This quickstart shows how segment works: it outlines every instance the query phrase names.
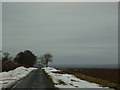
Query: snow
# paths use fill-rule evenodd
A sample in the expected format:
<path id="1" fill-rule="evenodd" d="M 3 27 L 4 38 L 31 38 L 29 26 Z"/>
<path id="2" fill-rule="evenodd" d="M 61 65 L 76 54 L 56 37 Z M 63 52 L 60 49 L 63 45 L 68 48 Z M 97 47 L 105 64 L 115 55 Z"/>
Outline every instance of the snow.
<path id="1" fill-rule="evenodd" d="M 23 78 L 28 75 L 31 71 L 36 70 L 36 68 L 26 68 L 22 66 L 23 67 L 19 67 L 15 69 L 8 72 L 1 72 L 0 75 L 0 88 L 8 88 L 9 87 Z"/>
<path id="2" fill-rule="evenodd" d="M 55 87 L 60 88 L 109 88 L 107 87 L 103 87 L 98 84 L 85 81 L 86 80 L 82 80 L 78 78 L 71 74 L 63 74 L 53 73 L 59 71 L 61 71 L 51 67 L 44 67 L 46 68 L 41 68 L 44 69 L 47 74 L 51 76 L 52 79 L 55 84 Z M 66 83 L 64 84 L 66 85 L 62 84 L 59 84 L 58 81 L 61 80 Z"/>

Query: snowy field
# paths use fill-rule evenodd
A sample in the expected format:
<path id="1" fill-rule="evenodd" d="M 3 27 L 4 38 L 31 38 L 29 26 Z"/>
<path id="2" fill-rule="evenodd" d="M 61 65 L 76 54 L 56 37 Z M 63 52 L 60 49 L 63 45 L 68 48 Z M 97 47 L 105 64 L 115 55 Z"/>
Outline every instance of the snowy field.
<path id="1" fill-rule="evenodd" d="M 55 83 L 55 87 L 60 88 L 109 88 L 107 87 L 101 87 L 99 84 L 87 82 L 88 81 L 82 80 L 80 79 L 71 74 L 63 74 L 53 73 L 59 71 L 59 70 L 54 69 L 56 68 L 49 67 L 45 67 L 47 68 L 42 68 L 44 69 L 47 74 L 48 72 L 48 75 L 50 75 L 54 83 Z M 65 84 L 61 84 L 58 82 L 63 81 L 64 83 Z"/>
<path id="2" fill-rule="evenodd" d="M 28 75 L 31 71 L 36 70 L 36 68 L 27 68 L 23 67 L 19 67 L 15 69 L 8 72 L 1 72 L 0 75 L 0 88 L 8 88 L 12 85 L 13 85 L 24 77 Z"/>

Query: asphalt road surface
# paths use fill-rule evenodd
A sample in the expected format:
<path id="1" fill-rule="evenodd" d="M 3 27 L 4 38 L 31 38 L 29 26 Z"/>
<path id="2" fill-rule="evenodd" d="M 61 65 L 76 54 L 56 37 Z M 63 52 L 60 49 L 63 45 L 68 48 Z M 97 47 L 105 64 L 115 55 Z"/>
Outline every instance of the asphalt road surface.
<path id="1" fill-rule="evenodd" d="M 43 70 L 39 69 L 37 70 L 36 70 L 32 72 L 26 77 L 17 84 L 12 88 L 10 89 L 13 90 L 114 90 L 116 89 L 105 88 L 101 89 L 103 88 L 90 88 L 92 89 L 88 88 L 89 89 L 85 88 L 64 88 L 56 89 L 52 83 L 50 81 L 46 75 Z"/>
<path id="2" fill-rule="evenodd" d="M 55 87 L 54 86 L 50 81 L 42 69 L 37 69 L 39 70 L 36 70 L 32 72 L 26 77 L 12 88 L 11 90 L 24 89 L 34 89 L 45 90 L 49 90 L 47 89 L 51 90 L 48 88 L 51 88 L 55 90 Z"/>

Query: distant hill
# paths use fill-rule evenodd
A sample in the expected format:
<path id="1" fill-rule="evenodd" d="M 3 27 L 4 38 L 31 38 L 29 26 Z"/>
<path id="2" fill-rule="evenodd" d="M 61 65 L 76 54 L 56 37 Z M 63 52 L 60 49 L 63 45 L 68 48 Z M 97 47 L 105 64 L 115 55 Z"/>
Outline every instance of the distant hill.
<path id="1" fill-rule="evenodd" d="M 113 64 L 109 65 L 111 64 L 107 65 L 108 64 L 104 65 L 49 65 L 57 68 L 118 68 L 118 64 Z"/>

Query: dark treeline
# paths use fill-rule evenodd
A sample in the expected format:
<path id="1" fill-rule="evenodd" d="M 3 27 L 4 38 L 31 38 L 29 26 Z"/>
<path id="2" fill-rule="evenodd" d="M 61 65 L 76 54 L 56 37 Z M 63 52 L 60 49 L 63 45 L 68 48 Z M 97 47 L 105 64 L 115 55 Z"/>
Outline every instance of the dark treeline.
<path id="1" fill-rule="evenodd" d="M 23 52 L 19 52 L 14 58 L 10 56 L 10 53 L 6 52 L 2 54 L 2 65 L 3 71 L 8 71 L 12 69 L 14 69 L 19 66 L 32 67 L 34 67 L 41 68 L 46 66 L 47 67 L 49 62 L 52 62 L 52 58 L 53 56 L 49 53 L 43 54 L 45 55 L 38 56 L 34 55 L 30 50 L 26 50 Z"/>
<path id="2" fill-rule="evenodd" d="M 34 66 L 37 60 L 37 58 L 31 51 L 27 50 L 23 51 L 25 52 L 19 52 L 14 59 L 14 63 L 15 62 L 19 64 L 24 64 L 29 66 L 32 67 Z"/>

